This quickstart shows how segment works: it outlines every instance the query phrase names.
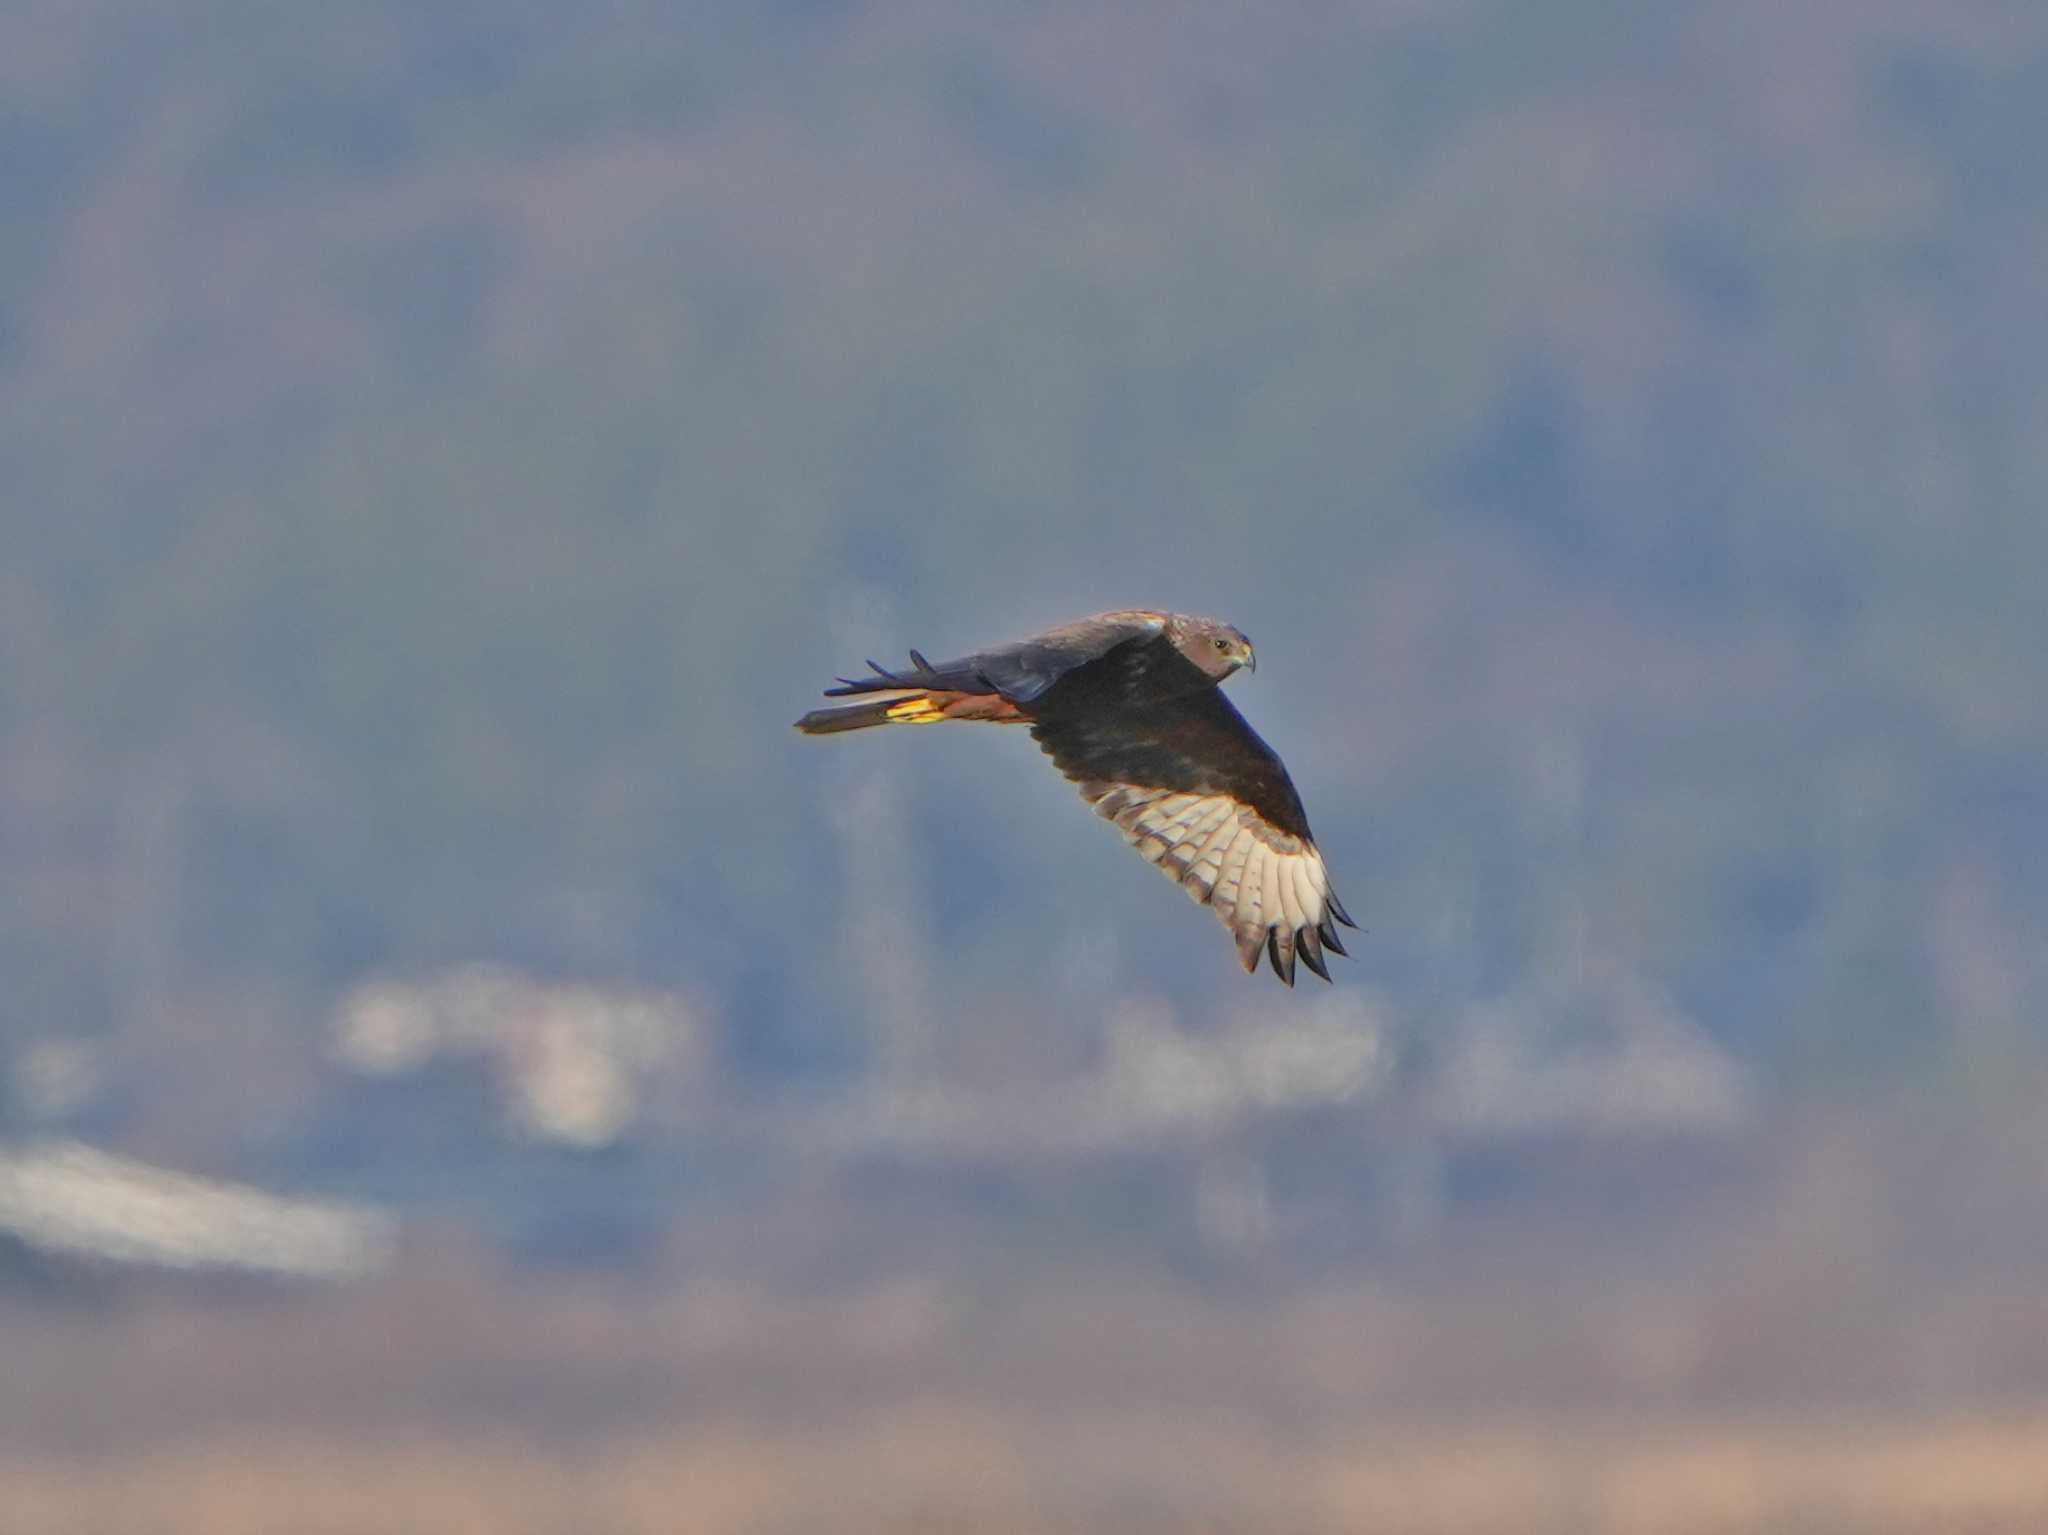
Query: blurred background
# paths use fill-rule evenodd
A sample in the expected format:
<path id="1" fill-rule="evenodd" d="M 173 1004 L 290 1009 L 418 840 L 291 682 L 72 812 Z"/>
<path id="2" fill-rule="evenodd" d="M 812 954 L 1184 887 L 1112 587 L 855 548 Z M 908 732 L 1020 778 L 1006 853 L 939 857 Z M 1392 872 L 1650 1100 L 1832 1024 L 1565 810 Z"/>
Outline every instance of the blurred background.
<path id="1" fill-rule="evenodd" d="M 0 12 L 0 1515 L 6 1530 L 2015 1531 L 2048 1528 L 2048 606 L 2048 13 L 2025 0 L 1373 0 L 1353 5 L 535 4 L 50 0 Z M 955 730 L 804 740 L 788 724 L 864 656 L 952 655 L 1123 604 L 1214 613 L 1253 636 L 1263 664 L 1232 695 L 1291 766 L 1359 933 L 1333 987 L 1241 976 L 1223 933 L 1125 850 L 1018 732 Z"/>

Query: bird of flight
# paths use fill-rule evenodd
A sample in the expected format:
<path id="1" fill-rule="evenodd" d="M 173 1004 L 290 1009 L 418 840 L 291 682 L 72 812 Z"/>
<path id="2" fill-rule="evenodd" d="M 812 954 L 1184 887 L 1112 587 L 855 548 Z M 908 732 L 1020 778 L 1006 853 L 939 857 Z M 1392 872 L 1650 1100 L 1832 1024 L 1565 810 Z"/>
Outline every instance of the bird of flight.
<path id="1" fill-rule="evenodd" d="M 913 648 L 910 670 L 892 673 L 869 660 L 874 677 L 839 680 L 824 696 L 859 700 L 811 711 L 795 723 L 799 730 L 819 735 L 891 724 L 926 724 L 954 720 L 1028 724 L 1033 737 L 1100 815 L 1113 822 L 1131 845 L 1223 921 L 1248 973 L 1267 955 L 1274 974 L 1292 987 L 1297 956 L 1327 982 L 1324 949 L 1345 955 L 1335 924 L 1355 927 L 1332 888 L 1296 791 L 1280 759 L 1223 696 L 1219 685 L 1241 668 L 1256 668 L 1252 645 L 1238 629 L 1214 620 L 1151 610 L 1116 610 L 1057 627 L 1032 638 L 935 665 Z"/>

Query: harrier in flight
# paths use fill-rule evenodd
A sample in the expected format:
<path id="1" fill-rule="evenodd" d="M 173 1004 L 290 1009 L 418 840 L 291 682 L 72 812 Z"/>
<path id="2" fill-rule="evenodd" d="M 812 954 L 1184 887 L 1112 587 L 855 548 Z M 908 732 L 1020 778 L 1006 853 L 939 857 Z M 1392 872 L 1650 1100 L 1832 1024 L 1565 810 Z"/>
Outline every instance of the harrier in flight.
<path id="1" fill-rule="evenodd" d="M 814 710 L 795 723 L 806 734 L 827 734 L 889 724 L 928 724 L 951 720 L 1028 724 L 1034 739 L 1100 815 L 1115 823 L 1129 843 L 1219 917 L 1232 934 L 1244 969 L 1254 972 L 1263 951 L 1280 980 L 1292 986 L 1297 956 L 1327 982 L 1324 948 L 1345 954 L 1335 924 L 1356 927 L 1333 891 L 1298 795 L 1280 759 L 1221 693 L 1219 685 L 1240 668 L 1256 667 L 1252 645 L 1238 629 L 1213 620 L 1149 610 L 1118 610 L 1064 625 L 1026 640 L 935 665 L 912 649 L 910 670 L 892 673 L 869 661 L 874 677 L 841 681 L 825 695 L 859 701 Z"/>

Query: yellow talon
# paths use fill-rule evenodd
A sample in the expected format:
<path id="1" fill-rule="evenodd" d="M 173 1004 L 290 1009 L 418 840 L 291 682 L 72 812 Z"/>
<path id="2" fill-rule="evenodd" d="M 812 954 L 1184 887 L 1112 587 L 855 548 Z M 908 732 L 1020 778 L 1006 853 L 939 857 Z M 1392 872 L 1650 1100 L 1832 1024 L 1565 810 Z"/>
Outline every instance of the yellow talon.
<path id="1" fill-rule="evenodd" d="M 928 723 L 942 721 L 945 716 L 929 697 L 922 696 L 902 700 L 886 709 L 886 716 L 893 721 L 908 723 Z"/>

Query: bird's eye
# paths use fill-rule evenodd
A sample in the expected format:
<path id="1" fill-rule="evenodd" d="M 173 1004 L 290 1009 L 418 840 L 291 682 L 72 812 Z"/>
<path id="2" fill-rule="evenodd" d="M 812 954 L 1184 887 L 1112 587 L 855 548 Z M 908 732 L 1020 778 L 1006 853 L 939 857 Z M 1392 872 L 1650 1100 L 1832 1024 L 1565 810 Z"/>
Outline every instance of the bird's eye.
<path id="1" fill-rule="evenodd" d="M 1224 651 L 1228 649 L 1228 643 L 1226 639 L 1219 637 L 1213 640 L 1215 648 L 1219 651 Z"/>

